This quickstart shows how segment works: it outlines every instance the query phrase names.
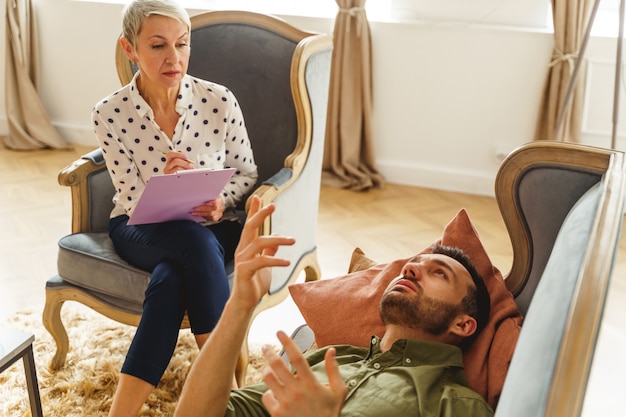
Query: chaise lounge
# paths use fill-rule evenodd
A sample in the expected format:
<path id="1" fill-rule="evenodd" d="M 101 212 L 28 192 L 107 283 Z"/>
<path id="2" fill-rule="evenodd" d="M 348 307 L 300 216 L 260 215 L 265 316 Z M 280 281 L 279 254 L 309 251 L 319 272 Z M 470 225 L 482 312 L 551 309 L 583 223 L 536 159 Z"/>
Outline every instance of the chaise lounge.
<path id="1" fill-rule="evenodd" d="M 626 181 L 626 162 L 622 152 L 562 142 L 535 142 L 519 147 L 500 166 L 495 185 L 496 199 L 512 243 L 513 261 L 511 269 L 504 277 L 491 265 L 464 210 L 459 213 L 444 230 L 442 241 L 459 246 L 470 254 L 486 282 L 492 298 L 490 323 L 472 346 L 463 353 L 470 386 L 485 397 L 495 410 L 497 417 L 576 417 L 581 413 L 614 260 L 621 235 Z M 376 321 L 377 301 L 389 281 L 397 276 L 405 260 L 397 260 L 380 265 L 355 250 L 348 275 L 334 279 L 291 285 L 291 293 L 306 321 L 292 336 L 303 351 L 313 346 L 344 343 L 360 344 L 359 340 L 349 338 L 354 334 L 377 334 L 381 329 Z"/>

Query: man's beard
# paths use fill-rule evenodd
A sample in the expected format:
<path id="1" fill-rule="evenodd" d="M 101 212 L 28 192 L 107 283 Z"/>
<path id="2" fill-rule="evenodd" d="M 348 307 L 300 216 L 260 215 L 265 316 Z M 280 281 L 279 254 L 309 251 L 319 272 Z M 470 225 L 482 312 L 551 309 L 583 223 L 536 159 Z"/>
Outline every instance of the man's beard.
<path id="1" fill-rule="evenodd" d="M 433 299 L 423 294 L 423 290 L 418 284 L 418 297 L 409 297 L 404 292 L 398 291 L 389 291 L 383 295 L 380 306 L 380 315 L 382 320 L 385 325 L 391 324 L 403 326 L 416 330 L 422 330 L 433 335 L 440 335 L 448 328 L 452 321 L 460 313 L 460 306 Z"/>

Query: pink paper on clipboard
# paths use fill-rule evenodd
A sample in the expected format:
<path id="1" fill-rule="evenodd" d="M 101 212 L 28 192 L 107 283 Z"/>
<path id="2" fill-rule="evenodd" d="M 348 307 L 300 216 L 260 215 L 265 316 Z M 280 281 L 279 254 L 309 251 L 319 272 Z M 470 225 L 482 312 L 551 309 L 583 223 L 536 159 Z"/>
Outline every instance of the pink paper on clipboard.
<path id="1" fill-rule="evenodd" d="M 191 220 L 199 222 L 206 219 L 189 214 L 194 208 L 216 198 L 222 190 L 235 171 L 234 167 L 220 170 L 198 169 L 182 171 L 172 174 L 155 175 L 150 178 L 127 224 L 132 225 L 151 223 L 156 223 L 173 220 Z"/>

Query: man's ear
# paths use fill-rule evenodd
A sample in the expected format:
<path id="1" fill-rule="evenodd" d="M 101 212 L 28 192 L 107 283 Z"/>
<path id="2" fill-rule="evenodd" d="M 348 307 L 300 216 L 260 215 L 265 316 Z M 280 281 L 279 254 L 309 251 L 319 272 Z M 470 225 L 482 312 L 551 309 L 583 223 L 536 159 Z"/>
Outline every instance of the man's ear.
<path id="1" fill-rule="evenodd" d="M 465 339 L 471 336 L 476 332 L 477 328 L 477 322 L 474 318 L 467 314 L 460 314 L 453 320 L 451 324 L 449 329 L 451 333 L 457 336 Z"/>
<path id="2" fill-rule="evenodd" d="M 135 56 L 134 49 L 130 43 L 126 38 L 122 37 L 119 40 L 121 46 L 127 57 L 130 61 L 134 63 L 136 60 Z"/>

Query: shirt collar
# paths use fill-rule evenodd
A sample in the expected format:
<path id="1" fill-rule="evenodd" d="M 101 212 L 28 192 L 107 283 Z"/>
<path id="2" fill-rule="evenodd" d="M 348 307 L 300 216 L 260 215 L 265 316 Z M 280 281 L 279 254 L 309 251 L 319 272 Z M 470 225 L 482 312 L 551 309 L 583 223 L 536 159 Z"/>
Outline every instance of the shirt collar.
<path id="1" fill-rule="evenodd" d="M 376 336 L 372 336 L 370 342 L 369 359 L 379 358 L 383 359 L 384 355 L 396 358 L 401 358 L 403 366 L 436 365 L 440 365 L 463 368 L 463 360 L 461 348 L 453 345 L 442 343 L 411 339 L 401 339 L 394 342 L 390 350 L 383 353 L 380 348 L 380 338 Z"/>

